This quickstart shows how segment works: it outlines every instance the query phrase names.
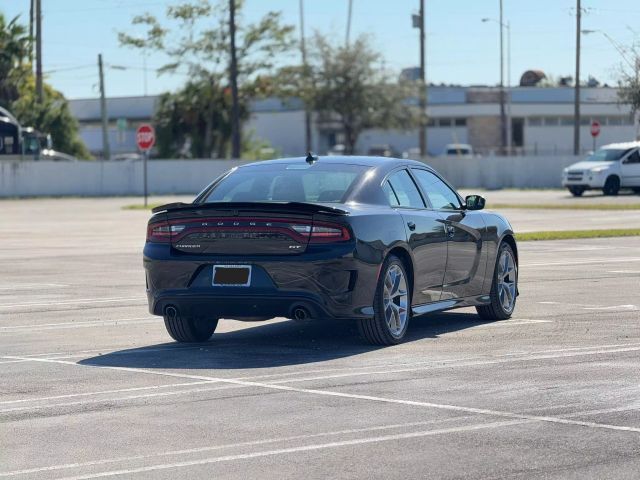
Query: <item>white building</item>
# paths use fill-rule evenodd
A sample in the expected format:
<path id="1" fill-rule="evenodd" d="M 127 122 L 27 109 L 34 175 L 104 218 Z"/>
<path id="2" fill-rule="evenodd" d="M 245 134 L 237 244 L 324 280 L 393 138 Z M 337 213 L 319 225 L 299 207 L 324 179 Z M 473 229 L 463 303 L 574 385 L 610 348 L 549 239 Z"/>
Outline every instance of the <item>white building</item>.
<path id="1" fill-rule="evenodd" d="M 500 110 L 498 89 L 490 87 L 432 87 L 428 88 L 428 149 L 431 155 L 439 155 L 447 143 L 470 143 L 478 152 L 488 154 L 497 149 L 500 143 Z M 573 152 L 573 126 L 574 90 L 570 87 L 513 87 L 509 93 L 508 110 L 510 110 L 512 142 L 515 152 L 531 154 L 568 154 Z M 273 98 L 254 102 L 251 109 L 251 118 L 244 126 L 245 131 L 268 142 L 285 156 L 305 154 L 304 115 L 301 102 L 295 99 L 287 101 Z M 590 126 L 592 119 L 601 122 L 601 132 L 597 139 L 597 145 L 631 140 L 637 137 L 638 133 L 629 105 L 620 105 L 615 88 L 581 88 L 581 151 L 587 151 L 593 148 Z M 109 134 L 111 150 L 114 154 L 135 151 L 135 130 L 137 125 L 152 119 L 157 96 L 112 98 L 106 100 L 110 125 Z M 102 145 L 99 99 L 79 99 L 70 101 L 71 110 L 80 123 L 80 135 L 93 154 L 101 155 Z M 388 145 L 399 153 L 418 146 L 418 131 L 400 131 L 368 130 L 360 136 L 357 147 L 358 153 L 365 153 L 374 145 Z M 314 121 L 313 135 L 314 151 L 323 154 L 336 143 L 341 143 L 340 133 L 335 125 L 322 125 Z"/>

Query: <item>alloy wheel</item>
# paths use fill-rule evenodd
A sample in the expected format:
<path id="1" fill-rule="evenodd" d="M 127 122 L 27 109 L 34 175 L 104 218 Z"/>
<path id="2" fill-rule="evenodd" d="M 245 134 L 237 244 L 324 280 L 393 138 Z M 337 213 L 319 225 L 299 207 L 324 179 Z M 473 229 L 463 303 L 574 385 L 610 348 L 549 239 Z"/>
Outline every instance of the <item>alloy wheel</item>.
<path id="1" fill-rule="evenodd" d="M 498 298 L 502 307 L 506 313 L 510 313 L 513 311 L 515 304 L 517 288 L 517 270 L 513 254 L 507 249 L 502 251 L 498 265 Z"/>
<path id="2" fill-rule="evenodd" d="M 384 282 L 383 300 L 385 320 L 390 333 L 395 337 L 400 337 L 403 333 L 407 324 L 408 314 L 407 308 L 408 300 L 408 296 L 407 283 L 402 269 L 397 265 L 391 265 L 386 274 Z"/>

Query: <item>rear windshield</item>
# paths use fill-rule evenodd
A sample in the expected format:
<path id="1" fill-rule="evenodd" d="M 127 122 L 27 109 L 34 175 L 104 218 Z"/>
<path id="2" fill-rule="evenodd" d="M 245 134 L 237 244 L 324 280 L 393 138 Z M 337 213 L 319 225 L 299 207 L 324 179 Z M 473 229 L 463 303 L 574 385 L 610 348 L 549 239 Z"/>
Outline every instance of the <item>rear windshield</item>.
<path id="1" fill-rule="evenodd" d="M 588 157 L 587 161 L 601 162 L 604 161 L 617 161 L 621 159 L 631 149 L 600 149 Z"/>
<path id="2" fill-rule="evenodd" d="M 304 163 L 282 164 L 259 165 L 248 167 L 242 167 L 231 173 L 216 185 L 203 201 L 208 202 L 304 202 L 337 203 L 344 202 L 347 192 L 354 183 L 369 167 L 358 165 L 327 163 L 327 164 L 315 163 L 311 165 Z"/>

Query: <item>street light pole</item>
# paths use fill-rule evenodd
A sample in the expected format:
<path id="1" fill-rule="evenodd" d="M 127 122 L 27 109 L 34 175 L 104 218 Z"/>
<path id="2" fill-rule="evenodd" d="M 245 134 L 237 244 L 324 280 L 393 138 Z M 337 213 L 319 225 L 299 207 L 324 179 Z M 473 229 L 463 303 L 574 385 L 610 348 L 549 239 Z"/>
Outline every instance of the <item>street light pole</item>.
<path id="1" fill-rule="evenodd" d="M 482 18 L 482 23 L 491 22 L 496 22 L 500 27 L 500 32 L 501 44 L 500 48 L 501 52 L 501 73 L 500 82 L 501 86 L 500 90 L 501 100 L 501 131 L 504 136 L 506 131 L 506 149 L 510 154 L 512 150 L 511 106 L 511 29 L 509 21 L 505 22 L 492 18 Z M 502 30 L 503 28 L 507 30 L 507 87 L 508 93 L 506 103 L 504 101 L 503 66 Z M 504 102 L 506 105 L 506 114 L 504 111 Z M 509 128 L 503 128 L 504 124 Z"/>
<path id="2" fill-rule="evenodd" d="M 40 104 L 42 104 L 44 100 L 43 71 L 42 68 L 42 23 L 41 4 L 41 0 L 35 0 L 36 31 L 36 87 L 37 99 Z"/>
<path id="3" fill-rule="evenodd" d="M 103 150 L 103 160 L 110 160 L 110 148 L 108 134 L 108 120 L 106 104 L 106 99 L 104 81 L 104 73 L 102 55 L 98 53 L 99 82 L 101 115 Z"/>
<path id="4" fill-rule="evenodd" d="M 504 77 L 504 43 L 503 39 L 504 33 L 503 10 L 503 0 L 499 0 L 499 15 L 500 37 L 500 112 L 501 134 L 501 146 L 502 154 L 505 153 L 507 142 L 507 128 L 506 117 L 505 100 Z"/>
<path id="5" fill-rule="evenodd" d="M 346 31 L 346 44 L 345 42 L 346 47 L 348 47 L 350 42 L 350 37 L 351 25 L 353 0 L 348 0 L 348 13 Z"/>
<path id="6" fill-rule="evenodd" d="M 581 7 L 581 0 L 577 0 L 576 25 L 576 54 L 575 77 L 574 108 L 574 155 L 580 155 L 580 59 L 581 37 L 581 16 L 582 12 Z"/>
<path id="7" fill-rule="evenodd" d="M 420 154 L 422 158 L 426 157 L 428 153 L 427 132 L 427 120 L 426 116 L 427 102 L 427 90 L 425 66 L 425 0 L 420 0 L 419 24 L 420 34 L 420 80 L 419 84 L 420 88 L 419 99 L 419 106 L 420 110 L 419 119 L 419 142 Z"/>
<path id="8" fill-rule="evenodd" d="M 236 32 L 235 17 L 235 0 L 229 0 L 229 6 L 230 48 L 230 54 L 231 58 L 230 67 L 230 78 L 232 97 L 231 127 L 232 135 L 232 158 L 237 159 L 241 157 L 240 131 L 238 95 L 237 74 L 237 63 L 235 37 Z"/>
<path id="9" fill-rule="evenodd" d="M 304 84 L 303 88 L 306 90 L 308 87 L 308 74 L 309 72 L 307 63 L 305 38 L 304 17 L 304 0 L 299 0 L 300 28 L 300 44 L 303 68 L 303 80 Z M 306 152 L 311 152 L 312 148 L 311 114 L 307 99 L 305 99 L 305 146 Z"/>

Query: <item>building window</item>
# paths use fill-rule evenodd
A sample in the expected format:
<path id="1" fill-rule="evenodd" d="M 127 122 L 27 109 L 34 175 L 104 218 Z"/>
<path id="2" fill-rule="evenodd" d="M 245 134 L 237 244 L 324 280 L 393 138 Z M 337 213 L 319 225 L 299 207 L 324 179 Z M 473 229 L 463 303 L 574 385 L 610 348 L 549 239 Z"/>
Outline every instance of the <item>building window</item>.
<path id="1" fill-rule="evenodd" d="M 589 117 L 581 117 L 580 121 L 580 125 L 585 126 L 591 125 L 591 124 L 594 119 L 593 119 Z"/>
<path id="2" fill-rule="evenodd" d="M 466 126 L 466 118 L 455 118 L 454 120 L 456 128 L 457 127 L 462 127 Z"/>
<path id="3" fill-rule="evenodd" d="M 572 117 L 561 117 L 560 120 L 560 125 L 565 126 L 570 126 L 574 125 L 574 118 Z"/>
<path id="4" fill-rule="evenodd" d="M 530 117 L 528 120 L 528 125 L 531 126 L 542 126 L 542 118 L 538 117 Z"/>
<path id="5" fill-rule="evenodd" d="M 452 119 L 450 118 L 440 118 L 438 123 L 440 127 L 451 127 L 452 125 Z"/>
<path id="6" fill-rule="evenodd" d="M 623 117 L 618 117 L 620 116 L 612 117 L 607 117 L 607 124 L 611 126 L 618 126 L 623 125 Z"/>

